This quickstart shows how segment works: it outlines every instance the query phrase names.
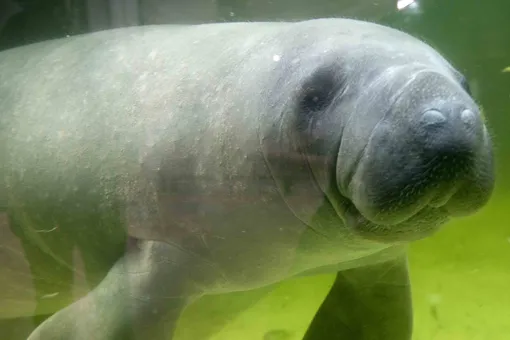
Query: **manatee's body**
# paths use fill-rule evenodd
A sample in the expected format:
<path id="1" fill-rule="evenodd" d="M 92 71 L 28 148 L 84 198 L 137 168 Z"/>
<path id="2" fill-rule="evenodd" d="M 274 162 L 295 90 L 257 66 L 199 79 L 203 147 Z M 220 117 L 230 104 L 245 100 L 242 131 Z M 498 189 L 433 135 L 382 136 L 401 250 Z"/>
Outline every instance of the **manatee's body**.
<path id="1" fill-rule="evenodd" d="M 431 234 L 451 215 L 466 215 L 485 205 L 493 186 L 490 140 L 475 104 L 462 86 L 462 76 L 430 47 L 403 33 L 376 25 L 339 18 L 291 23 L 248 23 L 183 26 L 159 26 L 118 29 L 36 44 L 0 53 L 0 123 L 2 193 L 9 232 L 20 242 L 34 282 L 36 310 L 24 310 L 15 282 L 5 281 L 10 297 L 0 300 L 1 318 L 57 313 L 36 329 L 29 339 L 169 339 L 182 308 L 201 295 L 247 290 L 272 284 L 294 276 L 329 270 L 342 271 L 307 333 L 307 339 L 373 339 L 407 339 L 410 335 L 410 310 L 405 259 L 405 243 Z M 72 251 L 77 250 L 91 291 L 73 303 L 71 292 L 77 260 Z M 339 326 L 336 318 L 344 308 L 350 316 Z M 349 293 L 338 300 L 337 288 Z"/>

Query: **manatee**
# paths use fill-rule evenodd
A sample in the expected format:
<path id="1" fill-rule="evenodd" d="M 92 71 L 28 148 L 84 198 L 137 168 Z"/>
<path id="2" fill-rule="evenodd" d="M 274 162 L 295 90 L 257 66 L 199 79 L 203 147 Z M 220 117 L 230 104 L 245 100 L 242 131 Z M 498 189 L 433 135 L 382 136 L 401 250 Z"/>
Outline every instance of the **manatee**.
<path id="1" fill-rule="evenodd" d="M 433 235 L 452 218 L 462 218 L 478 212 L 491 198 L 495 178 L 490 134 L 464 75 L 430 45 L 406 33 L 374 23 L 334 18 L 289 22 L 249 22 L 188 25 L 159 25 L 113 29 L 32 44 L 0 52 L 0 124 L 3 231 L 0 248 L 13 250 L 10 262 L 2 260 L 1 318 L 33 317 L 35 328 L 27 339 L 109 340 L 114 339 L 171 339 L 182 311 L 200 297 L 253 290 L 299 276 L 336 272 L 335 282 L 310 324 L 304 339 L 411 339 L 412 330 L 412 306 L 406 254 L 409 243 Z"/>

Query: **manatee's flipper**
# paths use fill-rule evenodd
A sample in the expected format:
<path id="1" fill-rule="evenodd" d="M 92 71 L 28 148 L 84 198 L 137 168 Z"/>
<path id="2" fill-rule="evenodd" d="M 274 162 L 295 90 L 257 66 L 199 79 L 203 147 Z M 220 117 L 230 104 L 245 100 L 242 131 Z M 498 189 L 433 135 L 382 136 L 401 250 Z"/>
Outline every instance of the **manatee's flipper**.
<path id="1" fill-rule="evenodd" d="M 410 284 L 408 276 L 407 260 L 404 256 L 398 259 L 380 264 L 352 269 L 338 273 L 333 286 L 319 309 L 305 335 L 303 340 L 410 340 L 412 331 L 412 310 Z"/>
<path id="2" fill-rule="evenodd" d="M 189 268 L 193 267 L 191 256 L 175 246 L 161 242 L 136 240 L 133 244 L 113 267 L 101 283 L 86 296 L 50 317 L 33 332 L 28 340 L 44 340 L 48 339 L 61 340 L 137 340 L 142 339 L 165 340 L 170 339 L 179 316 L 183 309 L 197 293 L 198 286 L 190 284 L 189 275 Z"/>

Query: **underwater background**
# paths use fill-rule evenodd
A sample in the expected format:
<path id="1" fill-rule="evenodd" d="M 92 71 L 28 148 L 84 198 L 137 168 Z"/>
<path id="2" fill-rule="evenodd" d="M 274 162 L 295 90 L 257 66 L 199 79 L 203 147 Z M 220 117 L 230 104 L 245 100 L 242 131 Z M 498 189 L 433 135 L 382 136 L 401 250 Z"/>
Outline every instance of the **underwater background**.
<path id="1" fill-rule="evenodd" d="M 510 175 L 505 175 L 510 167 L 510 0 L 479 1 L 475 0 L 426 0 L 406 2 L 405 8 L 399 10 L 396 0 L 365 1 L 345 0 L 290 1 L 218 0 L 161 1 L 153 0 L 128 1 L 86 0 L 0 0 L 0 50 L 37 41 L 112 27 L 152 23 L 191 23 L 246 20 L 296 20 L 317 17 L 344 16 L 374 21 L 403 30 L 424 40 L 438 50 L 468 77 L 475 97 L 482 107 L 494 142 L 497 172 L 496 190 L 489 205 L 473 217 L 453 221 L 433 237 L 411 244 L 410 264 L 415 316 L 414 340 L 455 340 L 510 339 Z M 295 340 L 300 339 L 332 283 L 332 274 L 295 279 L 270 287 L 246 293 L 204 298 L 187 310 L 177 332 L 177 340 L 200 340 L 209 336 L 215 340 Z"/>

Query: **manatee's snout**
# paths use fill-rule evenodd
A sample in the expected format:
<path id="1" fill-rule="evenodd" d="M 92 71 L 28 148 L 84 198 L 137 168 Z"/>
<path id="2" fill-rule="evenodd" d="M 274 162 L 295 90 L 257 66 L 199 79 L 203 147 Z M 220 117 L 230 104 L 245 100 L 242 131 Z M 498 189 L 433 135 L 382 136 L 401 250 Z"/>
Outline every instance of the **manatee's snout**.
<path id="1" fill-rule="evenodd" d="M 407 220 L 420 217 L 418 224 L 431 220 L 430 216 L 443 216 L 434 220 L 439 224 L 448 216 L 460 216 L 473 213 L 486 204 L 492 191 L 494 182 L 491 142 L 479 109 L 467 92 L 457 82 L 438 73 L 430 72 L 421 72 L 413 77 L 399 92 L 390 110 L 372 131 L 365 149 L 357 165 L 349 187 L 352 202 L 363 217 L 373 223 L 380 225 L 404 225 Z"/>

